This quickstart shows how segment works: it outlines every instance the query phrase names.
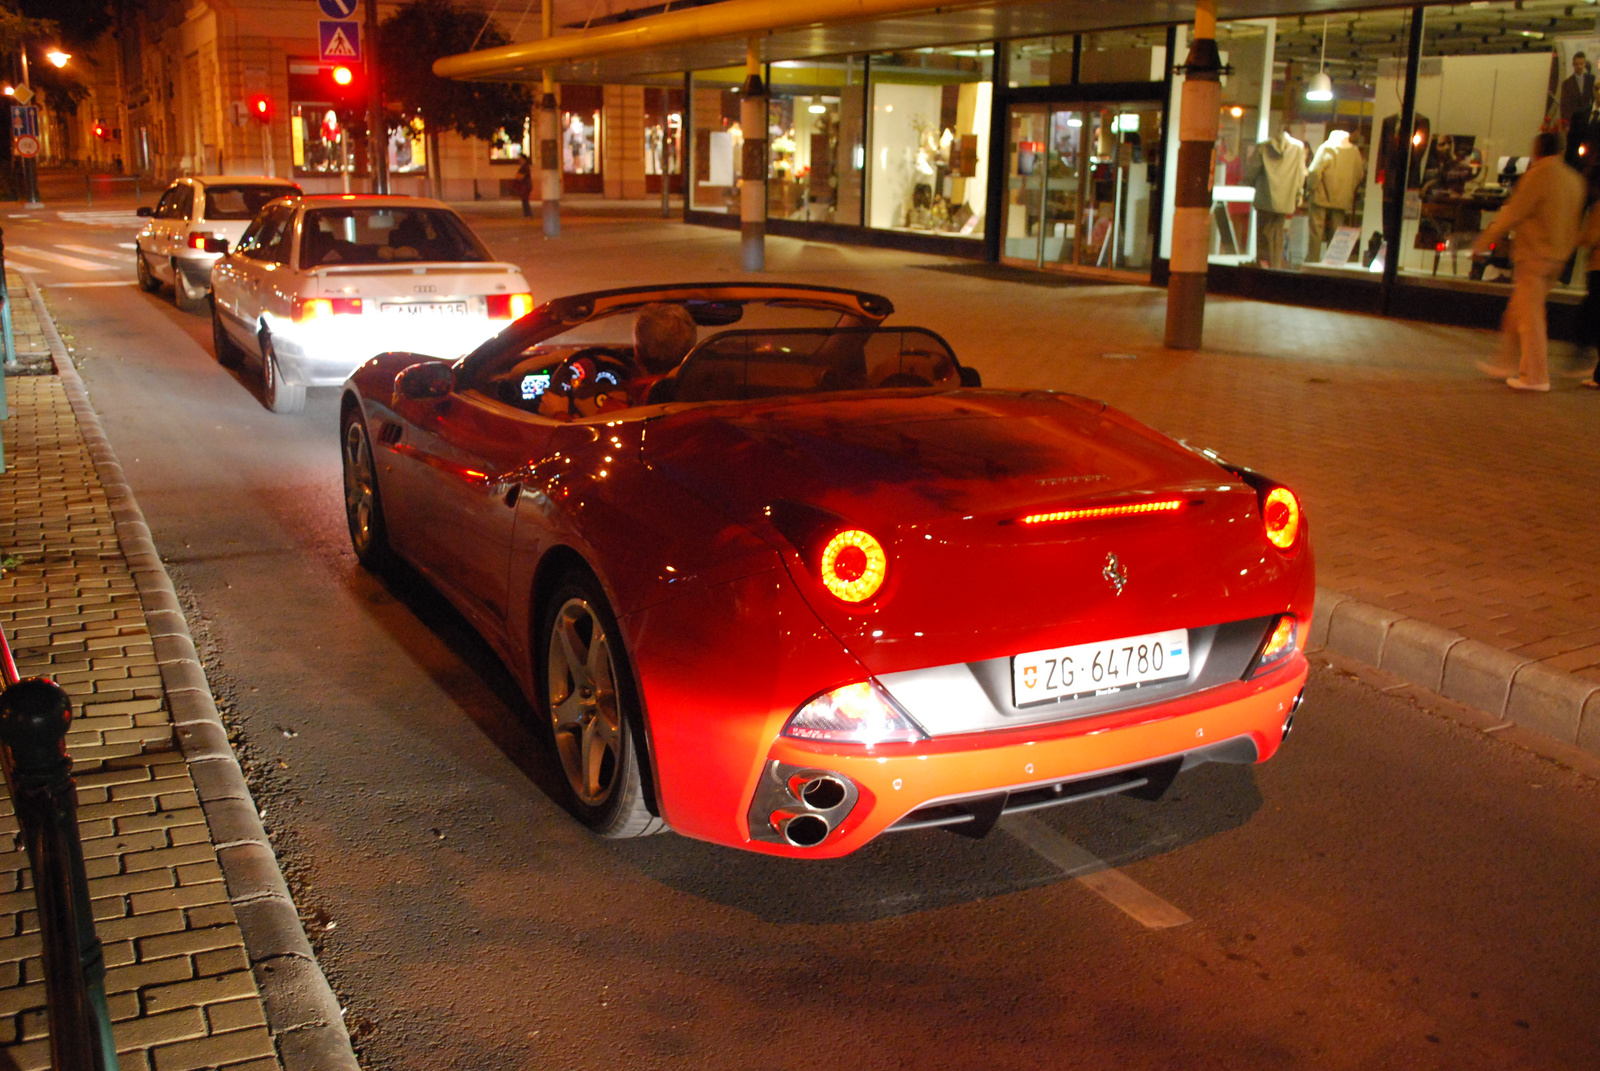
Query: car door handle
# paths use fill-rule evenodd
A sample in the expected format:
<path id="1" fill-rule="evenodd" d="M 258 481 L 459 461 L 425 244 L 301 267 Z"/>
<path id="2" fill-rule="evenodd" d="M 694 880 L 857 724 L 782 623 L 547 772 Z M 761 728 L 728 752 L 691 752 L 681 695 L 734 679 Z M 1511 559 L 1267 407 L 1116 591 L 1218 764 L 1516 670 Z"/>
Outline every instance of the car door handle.
<path id="1" fill-rule="evenodd" d="M 521 483 L 514 483 L 505 491 L 504 500 L 507 507 L 514 507 L 520 495 L 522 488 Z"/>

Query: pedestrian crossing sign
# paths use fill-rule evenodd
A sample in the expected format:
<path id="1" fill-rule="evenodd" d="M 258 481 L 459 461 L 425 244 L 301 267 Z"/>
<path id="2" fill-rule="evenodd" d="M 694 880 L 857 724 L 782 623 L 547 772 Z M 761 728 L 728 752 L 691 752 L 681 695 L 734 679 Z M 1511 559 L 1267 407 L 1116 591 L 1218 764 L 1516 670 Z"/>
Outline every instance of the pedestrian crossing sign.
<path id="1" fill-rule="evenodd" d="M 357 61 L 361 60 L 360 37 L 360 26 L 358 22 L 337 20 L 319 20 L 319 60 L 324 63 Z"/>

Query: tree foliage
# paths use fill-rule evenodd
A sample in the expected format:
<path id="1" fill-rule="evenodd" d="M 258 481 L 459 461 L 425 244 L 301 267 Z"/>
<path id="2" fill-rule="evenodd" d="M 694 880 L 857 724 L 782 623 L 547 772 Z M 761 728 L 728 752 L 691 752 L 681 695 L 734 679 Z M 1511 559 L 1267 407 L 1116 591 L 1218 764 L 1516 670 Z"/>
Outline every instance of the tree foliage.
<path id="1" fill-rule="evenodd" d="M 47 46 L 79 47 L 78 42 L 88 43 L 93 36 L 64 36 L 60 24 L 49 18 L 35 17 L 27 13 L 30 8 L 53 10 L 39 3 L 24 3 L 20 11 L 12 0 L 0 0 L 0 55 L 15 56 L 24 45 L 30 49 L 29 81 L 32 88 L 55 110 L 64 114 L 75 114 L 78 102 L 88 96 L 88 90 L 72 72 L 58 69 L 42 60 L 42 49 Z M 105 5 L 101 3 L 87 3 L 88 8 L 103 11 Z"/>
<path id="2" fill-rule="evenodd" d="M 462 136 L 490 141 L 500 129 L 517 132 L 530 113 L 532 98 L 527 88 L 519 83 L 469 82 L 441 79 L 432 73 L 432 63 L 443 56 L 510 43 L 498 26 L 480 13 L 458 9 L 447 0 L 414 0 L 382 23 L 379 29 L 379 60 L 384 100 L 400 104 L 403 116 L 420 115 L 430 131 L 452 129 Z"/>

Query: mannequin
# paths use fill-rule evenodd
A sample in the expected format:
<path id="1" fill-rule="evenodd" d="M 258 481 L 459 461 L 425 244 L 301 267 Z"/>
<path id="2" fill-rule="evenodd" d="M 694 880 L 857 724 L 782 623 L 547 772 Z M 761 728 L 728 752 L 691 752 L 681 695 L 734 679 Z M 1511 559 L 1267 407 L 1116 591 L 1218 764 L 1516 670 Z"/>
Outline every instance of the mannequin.
<path id="1" fill-rule="evenodd" d="M 1310 167 L 1307 188 L 1310 222 L 1310 246 L 1307 258 L 1313 262 L 1321 259 L 1322 247 L 1345 222 L 1354 205 L 1356 194 L 1365 172 L 1365 161 L 1358 147 L 1352 142 L 1348 131 L 1336 128 L 1316 151 Z"/>
<path id="2" fill-rule="evenodd" d="M 1254 186 L 1256 193 L 1253 203 L 1259 218 L 1258 261 L 1265 267 L 1280 269 L 1285 268 L 1285 220 L 1298 209 L 1306 180 L 1306 145 L 1280 127 L 1269 140 L 1256 145 L 1245 171 L 1245 184 Z"/>

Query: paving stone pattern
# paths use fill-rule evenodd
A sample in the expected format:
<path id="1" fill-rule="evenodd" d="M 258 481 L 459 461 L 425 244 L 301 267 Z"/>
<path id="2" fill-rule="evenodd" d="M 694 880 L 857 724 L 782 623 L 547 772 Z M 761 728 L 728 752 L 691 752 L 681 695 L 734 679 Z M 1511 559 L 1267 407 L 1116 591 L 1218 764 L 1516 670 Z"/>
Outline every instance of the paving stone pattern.
<path id="1" fill-rule="evenodd" d="M 93 466 L 57 376 L 9 378 L 10 418 L 2 424 L 9 471 L 0 476 L 0 546 L 23 560 L 0 579 L 0 616 L 23 675 L 51 675 L 68 690 L 76 713 L 67 740 L 78 784 L 80 826 L 96 924 L 105 949 L 108 1000 L 123 1071 L 223 1068 L 254 1071 L 280 1069 L 237 922 L 187 765 L 177 745 L 145 616 Z M 0 970 L 0 1065 L 31 1071 L 50 1066 L 37 918 L 27 861 L 8 798 L 0 791 Z"/>

